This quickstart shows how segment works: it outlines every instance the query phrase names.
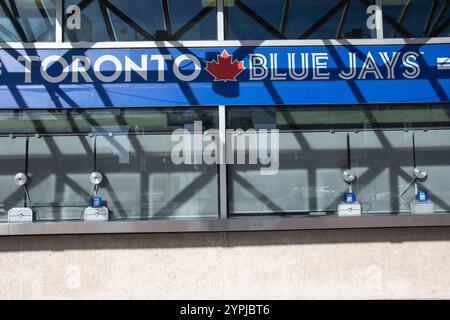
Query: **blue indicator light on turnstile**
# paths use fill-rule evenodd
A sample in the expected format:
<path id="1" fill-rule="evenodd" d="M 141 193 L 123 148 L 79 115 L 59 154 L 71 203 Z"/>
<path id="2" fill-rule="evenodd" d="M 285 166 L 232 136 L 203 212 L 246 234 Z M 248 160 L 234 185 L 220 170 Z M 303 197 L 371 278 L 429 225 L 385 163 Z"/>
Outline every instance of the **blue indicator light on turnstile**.
<path id="1" fill-rule="evenodd" d="M 91 197 L 90 202 L 90 206 L 95 208 L 99 208 L 102 207 L 103 203 L 102 201 L 102 197 Z"/>
<path id="2" fill-rule="evenodd" d="M 349 192 L 344 194 L 344 203 L 349 203 L 349 204 L 357 202 L 356 201 L 356 196 L 354 192 Z"/>
<path id="3" fill-rule="evenodd" d="M 425 191 L 418 191 L 416 195 L 416 200 L 422 202 L 428 201 L 428 193 Z"/>

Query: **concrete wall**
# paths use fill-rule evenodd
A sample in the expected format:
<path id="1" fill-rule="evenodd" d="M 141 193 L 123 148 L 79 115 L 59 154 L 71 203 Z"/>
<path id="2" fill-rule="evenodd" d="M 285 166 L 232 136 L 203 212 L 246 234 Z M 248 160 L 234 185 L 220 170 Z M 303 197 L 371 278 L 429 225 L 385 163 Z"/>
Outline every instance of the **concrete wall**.
<path id="1" fill-rule="evenodd" d="M 254 299 L 347 298 L 450 298 L 450 228 L 418 228 L 414 229 L 393 229 L 227 233 L 105 235 L 75 236 L 46 236 L 0 237 L 0 299 L 41 298 L 111 298 L 192 299 L 230 299 L 249 298 Z"/>

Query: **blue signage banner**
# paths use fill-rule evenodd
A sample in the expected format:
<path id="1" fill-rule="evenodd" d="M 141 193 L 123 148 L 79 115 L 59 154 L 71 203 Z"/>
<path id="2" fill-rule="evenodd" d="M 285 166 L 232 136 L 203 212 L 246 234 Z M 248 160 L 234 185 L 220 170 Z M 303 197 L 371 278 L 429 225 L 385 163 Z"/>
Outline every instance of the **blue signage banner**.
<path id="1" fill-rule="evenodd" d="M 450 94 L 450 44 L 424 44 L 416 45 L 350 46 L 326 46 L 244 47 L 101 49 L 0 49 L 0 109 L 31 108 L 145 107 L 150 106 L 319 104 L 398 103 L 429 103 L 448 102 Z"/>

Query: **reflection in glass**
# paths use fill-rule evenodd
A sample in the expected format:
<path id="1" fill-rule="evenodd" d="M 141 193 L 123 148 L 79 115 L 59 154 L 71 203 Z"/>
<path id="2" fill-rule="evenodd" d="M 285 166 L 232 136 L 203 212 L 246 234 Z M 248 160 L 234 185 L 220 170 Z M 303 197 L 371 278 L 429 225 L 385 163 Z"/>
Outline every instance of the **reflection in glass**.
<path id="1" fill-rule="evenodd" d="M 6 211 L 16 206 L 23 206 L 25 199 L 24 192 L 14 184 L 13 177 L 18 172 L 25 172 L 29 178 L 28 187 L 30 199 L 27 203 L 35 210 L 38 221 L 82 219 L 83 208 L 88 207 L 91 188 L 89 177 L 93 171 L 99 171 L 104 177 L 99 192 L 109 210 L 111 219 L 128 219 L 210 217 L 218 217 L 218 187 L 217 164 L 183 162 L 177 165 L 172 158 L 172 152 L 178 141 L 172 139 L 173 130 L 179 129 L 186 133 L 187 141 L 191 143 L 194 121 L 202 134 L 209 129 L 217 130 L 218 118 L 217 108 L 170 108 L 59 110 L 48 111 L 40 110 L 5 111 L 0 113 L 1 142 L 0 147 L 3 155 L 0 160 L 3 170 L 0 178 L 0 219 L 6 220 Z M 186 158 L 194 154 L 192 149 L 186 149 Z M 203 149 L 214 142 L 203 140 Z"/>
<path id="2" fill-rule="evenodd" d="M 130 0 L 126 1 L 116 0 L 101 1 L 97 0 L 85 4 L 79 0 L 65 0 L 65 8 L 74 5 L 80 5 L 81 11 L 80 27 L 71 29 L 66 26 L 65 35 L 67 41 L 75 42 L 84 41 L 114 41 L 175 40 L 196 40 L 217 39 L 216 31 L 215 2 L 202 0 L 185 1 L 181 0 Z M 66 19 L 70 20 L 72 15 L 67 15 Z"/>
<path id="3" fill-rule="evenodd" d="M 375 32 L 367 27 L 367 20 L 369 16 L 366 9 L 374 1 L 344 0 L 294 0 L 290 1 L 270 0 L 265 1 L 251 0 L 234 0 L 231 5 L 225 6 L 226 28 L 226 39 L 250 40 L 277 39 L 342 39 L 371 38 L 375 37 Z"/>
<path id="4" fill-rule="evenodd" d="M 414 194 L 413 189 L 403 196 L 399 196 L 410 181 L 412 176 L 413 168 L 413 155 L 412 132 L 378 130 L 380 131 L 362 131 L 358 133 L 350 133 L 351 159 L 352 167 L 358 178 L 354 185 L 354 189 L 362 206 L 363 213 L 372 214 L 406 213 L 410 212 L 409 204 L 414 198 Z"/>
<path id="5" fill-rule="evenodd" d="M 383 0 L 384 36 L 386 38 L 419 37 L 417 38 L 432 37 L 446 37 L 450 36 L 450 9 L 448 0 L 437 0 L 433 1 L 427 0 Z"/>
<path id="6" fill-rule="evenodd" d="M 174 145 L 169 134 L 139 135 L 126 135 L 116 134 L 112 136 L 96 136 L 96 148 L 97 170 L 103 173 L 106 179 L 105 183 L 101 185 L 100 192 L 105 200 L 110 213 L 114 219 L 135 218 L 159 218 L 218 217 L 218 198 L 217 165 L 195 165 L 183 164 L 177 165 L 172 162 L 171 152 Z"/>
<path id="7" fill-rule="evenodd" d="M 32 42 L 55 41 L 55 14 L 56 16 L 55 4 L 56 0 L 38 0 L 34 1 L 26 0 L 15 0 L 11 1 L 0 1 L 0 42 Z"/>
<path id="8" fill-rule="evenodd" d="M 62 109 L 40 110 L 17 110 L 13 111 L 5 110 L 0 110 L 0 134 L 21 133 L 90 133 L 103 128 L 108 128 L 116 126 L 126 126 L 130 132 L 137 133 L 143 133 L 157 131 L 170 132 L 178 128 L 183 128 L 185 123 L 192 123 L 196 120 L 202 121 L 204 131 L 217 125 L 217 120 L 214 115 L 215 113 L 214 108 L 139 108 L 135 109 L 131 108 L 103 109 Z"/>
<path id="9" fill-rule="evenodd" d="M 29 179 L 28 188 L 32 207 L 36 212 L 38 220 L 81 219 L 83 210 L 88 204 L 91 185 L 88 178 L 93 169 L 93 163 L 94 159 L 92 138 L 85 136 L 42 136 L 42 137 L 29 137 L 28 160 L 28 173 Z"/>
<path id="10" fill-rule="evenodd" d="M 362 129 L 420 127 L 446 127 L 450 125 L 450 115 L 448 111 L 449 103 L 442 104 L 409 104 L 387 105 L 342 105 L 284 106 L 244 107 L 230 107 L 227 119 L 227 128 L 238 128 L 247 129 L 262 124 L 271 124 L 280 130 L 309 129 L 315 130 L 320 129 L 325 130 L 336 129 Z"/>
<path id="11" fill-rule="evenodd" d="M 7 212 L 10 208 L 18 206 L 22 207 L 24 204 L 25 197 L 23 188 L 14 183 L 14 176 L 20 172 L 25 172 L 26 164 L 25 166 L 26 138 L 22 137 L 10 138 L 12 137 L 0 137 L 0 155 L 1 153 L 0 162 L 0 222 L 7 222 Z"/>
<path id="12" fill-rule="evenodd" d="M 401 194 L 412 177 L 414 167 L 412 131 L 416 133 L 416 154 L 417 166 L 429 171 L 430 175 L 423 185 L 424 189 L 429 191 L 431 201 L 435 195 L 438 210 L 442 211 L 450 209 L 447 200 L 449 191 L 444 185 L 447 178 L 446 138 L 450 123 L 447 111 L 448 105 L 442 105 L 404 105 L 326 106 L 228 107 L 227 128 L 235 130 L 239 129 L 278 128 L 280 132 L 280 149 L 279 172 L 272 176 L 262 176 L 260 170 L 262 165 L 240 164 L 232 164 L 228 166 L 228 178 L 229 206 L 231 214 L 261 214 L 334 212 L 346 189 L 342 179 L 342 171 L 350 167 L 355 172 L 357 179 L 353 184 L 353 188 L 362 207 L 363 214 L 393 214 L 410 212 L 410 203 L 414 198 L 414 188 L 408 189 L 402 197 Z M 349 131 L 350 162 L 347 162 L 346 135 Z"/>
<path id="13" fill-rule="evenodd" d="M 342 173 L 347 163 L 346 154 L 346 139 L 344 133 L 316 132 L 281 132 L 279 138 L 279 172 L 273 175 L 261 175 L 261 165 L 241 164 L 228 165 L 229 181 L 230 214 L 236 214 L 299 213 L 322 212 L 334 212 L 341 198 L 347 187 L 342 178 Z"/>
<path id="14" fill-rule="evenodd" d="M 427 178 L 420 186 L 423 191 L 428 191 L 430 199 L 435 203 L 435 212 L 450 212 L 450 142 L 450 130 L 430 130 L 426 131 L 420 130 L 414 132 L 415 136 L 416 162 L 418 167 L 428 172 Z"/>

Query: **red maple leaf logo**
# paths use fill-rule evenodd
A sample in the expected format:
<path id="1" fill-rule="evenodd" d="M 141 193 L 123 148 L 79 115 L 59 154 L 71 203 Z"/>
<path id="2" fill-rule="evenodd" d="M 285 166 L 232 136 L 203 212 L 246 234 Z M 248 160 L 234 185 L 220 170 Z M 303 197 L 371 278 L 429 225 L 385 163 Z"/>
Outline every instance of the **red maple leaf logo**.
<path id="1" fill-rule="evenodd" d="M 233 62 L 232 56 L 234 55 L 229 55 L 225 49 L 221 54 L 222 55 L 217 55 L 217 61 L 213 59 L 212 61 L 207 61 L 205 69 L 207 71 L 214 77 L 214 81 L 236 81 L 236 77 L 245 69 L 243 61 L 238 61 L 236 58 Z"/>

